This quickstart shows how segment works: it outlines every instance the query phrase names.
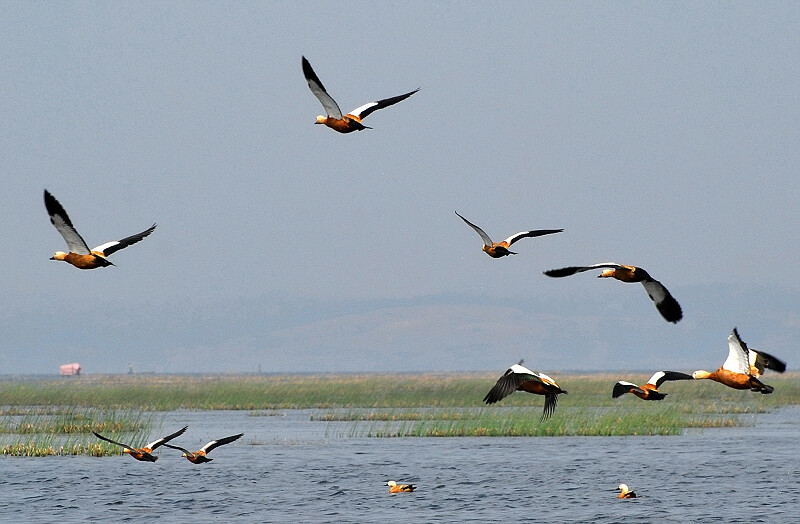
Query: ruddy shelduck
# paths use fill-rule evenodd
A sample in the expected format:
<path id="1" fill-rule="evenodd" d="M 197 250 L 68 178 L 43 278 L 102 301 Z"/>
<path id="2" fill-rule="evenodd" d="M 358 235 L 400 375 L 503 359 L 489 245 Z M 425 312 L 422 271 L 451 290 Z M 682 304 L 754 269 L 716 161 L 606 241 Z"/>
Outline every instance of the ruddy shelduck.
<path id="1" fill-rule="evenodd" d="M 327 114 L 317 116 L 315 124 L 323 124 L 341 133 L 348 133 L 372 128 L 362 125 L 362 120 L 373 112 L 397 103 L 416 93 L 419 89 L 397 96 L 365 104 L 353 110 L 349 113 L 343 114 L 337 103 L 328 93 L 307 60 L 303 55 L 302 60 L 302 67 L 304 75 L 313 94 L 318 98 Z"/>
<path id="2" fill-rule="evenodd" d="M 637 498 L 637 494 L 629 489 L 629 487 L 625 484 L 620 484 L 617 490 L 621 492 L 617 495 L 619 499 L 633 498 Z"/>
<path id="3" fill-rule="evenodd" d="M 154 231 L 156 224 L 142 232 L 119 240 L 105 243 L 90 250 L 87 244 L 74 227 L 63 207 L 46 189 L 44 195 L 44 202 L 52 223 L 67 243 L 70 252 L 57 251 L 50 259 L 64 261 L 80 269 L 91 269 L 115 265 L 107 260 L 108 256 L 120 250 L 140 241 Z"/>
<path id="4" fill-rule="evenodd" d="M 685 373 L 670 371 L 658 371 L 652 375 L 646 384 L 639 386 L 633 383 L 621 380 L 616 383 L 613 389 L 612 398 L 617 398 L 627 393 L 630 393 L 644 400 L 661 400 L 668 394 L 659 392 L 658 389 L 664 381 L 687 380 L 693 380 L 692 376 Z"/>
<path id="5" fill-rule="evenodd" d="M 639 267 L 610 263 L 602 263 L 589 266 L 569 267 L 545 271 L 544 274 L 551 277 L 565 277 L 581 272 L 597 269 L 605 268 L 597 278 L 614 278 L 623 282 L 630 283 L 640 282 L 665 320 L 676 324 L 683 316 L 681 307 L 666 288 L 658 281 L 654 279 L 643 269 Z"/>
<path id="6" fill-rule="evenodd" d="M 568 394 L 565 390 L 561 389 L 555 380 L 543 373 L 534 372 L 518 364 L 513 364 L 496 383 L 483 399 L 486 404 L 492 404 L 497 402 L 517 391 L 521 391 L 546 396 L 541 420 L 549 418 L 553 413 L 556 407 L 559 394 Z"/>
<path id="7" fill-rule="evenodd" d="M 123 452 L 128 454 L 136 460 L 154 462 L 159 458 L 151 454 L 154 450 L 182 434 L 187 430 L 188 426 L 185 426 L 181 429 L 174 433 L 147 444 L 141 448 L 135 448 L 129 445 L 115 441 L 103 436 L 93 430 L 93 434 L 98 438 L 113 444 L 124 447 Z"/>
<path id="8" fill-rule="evenodd" d="M 196 452 L 191 452 L 184 448 L 166 443 L 165 446 L 174 449 L 179 450 L 183 452 L 182 456 L 186 458 L 191 462 L 195 464 L 207 463 L 213 460 L 213 459 L 207 457 L 207 454 L 217 447 L 228 444 L 237 440 L 243 436 L 243 433 L 211 441 Z"/>
<path id="9" fill-rule="evenodd" d="M 764 394 L 772 393 L 774 388 L 761 382 L 751 371 L 750 357 L 748 347 L 741 339 L 735 327 L 732 333 L 728 338 L 729 348 L 729 354 L 726 360 L 720 368 L 713 372 L 698 370 L 693 373 L 693 379 L 708 379 L 713 380 L 732 388 L 743 390 L 747 389 Z"/>
<path id="10" fill-rule="evenodd" d="M 482 239 L 484 244 L 481 249 L 493 258 L 500 258 L 505 256 L 518 254 L 509 250 L 510 245 L 523 238 L 530 237 L 535 237 L 562 232 L 563 229 L 536 230 L 519 232 L 498 243 L 493 242 L 489 236 L 479 227 L 472 223 L 456 212 L 454 213 L 460 217 L 463 221 L 474 229 Z"/>
<path id="11" fill-rule="evenodd" d="M 416 486 L 412 484 L 398 484 L 394 481 L 388 481 L 387 484 L 389 487 L 389 493 L 393 493 L 412 492 L 416 489 Z"/>

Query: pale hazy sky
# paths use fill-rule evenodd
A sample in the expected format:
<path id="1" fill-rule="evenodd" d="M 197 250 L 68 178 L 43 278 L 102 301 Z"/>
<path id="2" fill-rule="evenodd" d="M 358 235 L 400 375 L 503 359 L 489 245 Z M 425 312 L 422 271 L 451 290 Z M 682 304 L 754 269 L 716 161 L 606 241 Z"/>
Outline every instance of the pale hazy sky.
<path id="1" fill-rule="evenodd" d="M 54 373 L 59 364 L 78 361 L 87 373 L 138 371 L 392 371 L 503 370 L 522 357 L 530 368 L 543 371 L 641 369 L 715 369 L 727 357 L 727 334 L 737 325 L 744 340 L 797 365 L 800 330 L 800 246 L 800 4 L 789 2 L 515 3 L 375 2 L 131 2 L 97 3 L 5 1 L 0 9 L 0 216 L 4 226 L 0 365 L 5 373 Z M 117 266 L 85 272 L 48 258 L 66 245 L 49 221 L 41 199 L 45 187 L 59 199 L 90 247 L 159 225 L 150 237 L 110 258 Z M 684 320 L 675 326 L 662 320 L 640 285 L 597 279 L 594 272 L 556 280 L 541 275 L 545 269 L 609 261 L 642 266 L 668 287 L 684 308 Z M 306 86 L 300 65 L 303 54 L 345 112 L 366 102 L 422 88 L 407 101 L 372 114 L 365 122 L 375 129 L 344 135 L 312 123 L 322 107 Z M 480 238 L 453 213 L 455 209 L 499 240 L 523 229 L 564 228 L 566 232 L 516 243 L 518 255 L 494 261 L 480 251 Z"/>

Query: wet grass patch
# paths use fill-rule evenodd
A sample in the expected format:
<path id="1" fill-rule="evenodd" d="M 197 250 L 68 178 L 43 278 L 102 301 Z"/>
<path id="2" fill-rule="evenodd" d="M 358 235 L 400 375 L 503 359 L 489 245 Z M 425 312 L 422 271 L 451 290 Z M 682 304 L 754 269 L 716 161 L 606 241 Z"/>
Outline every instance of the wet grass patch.
<path id="1" fill-rule="evenodd" d="M 120 439 L 135 446 L 144 443 L 158 416 L 152 413 L 135 410 L 106 410 L 82 407 L 33 407 L 27 408 L 17 407 L 0 411 L 0 451 L 3 455 L 34 457 L 57 455 L 82 455 L 101 456 L 122 454 L 122 448 L 99 440 L 91 432 L 96 431 L 116 440 Z"/>

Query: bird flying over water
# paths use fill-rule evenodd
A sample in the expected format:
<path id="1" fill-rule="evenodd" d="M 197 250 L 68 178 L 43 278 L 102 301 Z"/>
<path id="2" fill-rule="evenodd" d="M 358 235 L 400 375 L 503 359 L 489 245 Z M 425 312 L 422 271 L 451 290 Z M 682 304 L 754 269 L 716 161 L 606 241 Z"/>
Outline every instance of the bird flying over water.
<path id="1" fill-rule="evenodd" d="M 549 418 L 553 413 L 556 407 L 559 394 L 564 394 L 568 392 L 561 389 L 554 379 L 544 374 L 532 371 L 518 364 L 513 364 L 496 383 L 483 399 L 486 404 L 492 404 L 497 402 L 517 391 L 522 391 L 545 396 L 544 408 L 541 420 Z"/>
<path id="2" fill-rule="evenodd" d="M 217 447 L 228 444 L 239 439 L 244 434 L 242 433 L 212 441 L 208 443 L 196 452 L 191 452 L 184 448 L 175 445 L 165 444 L 165 447 L 179 450 L 183 452 L 182 456 L 186 458 L 191 462 L 195 464 L 199 464 L 212 461 L 214 459 L 207 458 L 207 454 Z"/>
<path id="3" fill-rule="evenodd" d="M 118 251 L 140 241 L 154 231 L 156 224 L 142 232 L 119 240 L 105 243 L 90 250 L 87 244 L 74 227 L 66 212 L 59 202 L 45 189 L 44 194 L 44 202 L 52 223 L 67 243 L 70 252 L 57 251 L 50 259 L 64 261 L 80 269 L 90 269 L 115 265 L 105 258 Z"/>
<path id="4" fill-rule="evenodd" d="M 685 380 L 690 380 L 694 378 L 690 375 L 683 373 L 671 371 L 658 371 L 651 376 L 647 383 L 640 387 L 630 382 L 624 381 L 618 381 L 613 388 L 612 398 L 617 398 L 627 393 L 630 393 L 644 400 L 661 400 L 668 394 L 659 392 L 658 389 L 664 381 Z"/>
<path id="5" fill-rule="evenodd" d="M 492 258 L 499 258 L 517 253 L 513 252 L 508 249 L 515 242 L 523 238 L 540 236 L 562 232 L 564 229 L 540 230 L 524 231 L 517 233 L 498 243 L 493 242 L 489 236 L 479 227 L 468 220 L 456 212 L 454 213 L 475 230 L 484 242 L 482 249 L 485 252 Z"/>
<path id="6" fill-rule="evenodd" d="M 93 434 L 98 438 L 113 444 L 124 447 L 123 452 L 128 454 L 136 460 L 154 462 L 159 458 L 151 454 L 155 449 L 184 433 L 188 429 L 188 425 L 174 433 L 147 444 L 141 448 L 135 448 L 129 445 L 115 441 L 103 436 L 93 430 Z"/>
<path id="7" fill-rule="evenodd" d="M 610 263 L 602 263 L 589 266 L 567 267 L 545 271 L 544 274 L 551 277 L 564 277 L 595 269 L 606 268 L 597 278 L 605 278 L 611 277 L 626 283 L 640 282 L 665 320 L 676 323 L 682 319 L 682 310 L 679 304 L 664 286 L 658 281 L 654 279 L 643 269 L 639 267 Z"/>
<path id="8" fill-rule="evenodd" d="M 357 130 L 372 129 L 362 124 L 362 120 L 373 112 L 397 103 L 416 93 L 419 89 L 398 96 L 367 103 L 353 110 L 349 113 L 343 114 L 337 103 L 328 93 L 315 73 L 307 59 L 303 55 L 302 60 L 303 72 L 312 93 L 318 98 L 326 112 L 326 116 L 318 115 L 315 123 L 325 125 L 341 133 L 349 133 Z"/>
<path id="9" fill-rule="evenodd" d="M 693 379 L 708 379 L 716 381 L 731 388 L 743 390 L 747 389 L 764 394 L 772 393 L 774 388 L 761 382 L 751 371 L 750 356 L 748 346 L 741 340 L 736 327 L 728 338 L 729 348 L 729 354 L 722 366 L 713 372 L 698 370 L 693 373 Z"/>

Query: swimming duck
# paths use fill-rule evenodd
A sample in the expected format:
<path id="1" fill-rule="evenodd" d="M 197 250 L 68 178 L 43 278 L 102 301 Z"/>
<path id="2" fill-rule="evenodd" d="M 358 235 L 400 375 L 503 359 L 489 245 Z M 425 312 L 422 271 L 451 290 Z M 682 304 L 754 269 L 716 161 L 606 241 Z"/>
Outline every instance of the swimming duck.
<path id="1" fill-rule="evenodd" d="M 147 444 L 141 448 L 134 448 L 129 445 L 115 441 L 103 436 L 98 433 L 93 431 L 93 434 L 98 438 L 113 444 L 124 447 L 123 452 L 128 454 L 136 460 L 155 462 L 158 458 L 157 456 L 150 454 L 156 449 L 167 442 L 181 435 L 187 430 L 188 425 L 174 433 Z"/>
<path id="2" fill-rule="evenodd" d="M 545 271 L 544 274 L 551 277 L 565 277 L 581 272 L 602 268 L 606 268 L 597 278 L 614 278 L 623 282 L 640 282 L 643 286 L 665 320 L 676 323 L 682 319 L 682 311 L 680 305 L 660 282 L 654 279 L 643 269 L 639 267 L 610 263 L 602 263 L 589 266 L 569 267 Z"/>
<path id="3" fill-rule="evenodd" d="M 416 486 L 409 484 L 398 484 L 394 481 L 388 481 L 387 484 L 390 487 L 389 492 L 390 493 L 413 492 L 416 488 Z"/>
<path id="4" fill-rule="evenodd" d="M 183 452 L 182 456 L 187 458 L 191 462 L 195 464 L 199 464 L 212 461 L 214 459 L 207 458 L 207 454 L 217 447 L 230 443 L 237 440 L 243 436 L 243 432 L 239 434 L 212 441 L 208 443 L 199 450 L 193 453 L 184 448 L 175 445 L 165 444 L 165 447 L 179 450 Z"/>
<path id="5" fill-rule="evenodd" d="M 671 371 L 658 371 L 652 375 L 646 384 L 640 387 L 635 384 L 625 381 L 618 381 L 613 388 L 612 398 L 617 398 L 627 393 L 631 393 L 640 398 L 646 400 L 661 400 L 668 394 L 659 392 L 658 389 L 663 382 L 677 380 L 690 380 L 694 378 L 690 375 L 683 373 Z"/>
<path id="6" fill-rule="evenodd" d="M 561 389 L 554 379 L 544 374 L 532 371 L 518 364 L 513 364 L 498 380 L 494 386 L 483 399 L 486 404 L 496 403 L 516 391 L 522 391 L 545 396 L 544 410 L 541 419 L 543 420 L 552 416 L 557 404 L 559 394 L 567 394 L 567 391 Z"/>
<path id="7" fill-rule="evenodd" d="M 774 388 L 761 382 L 751 371 L 749 351 L 746 344 L 740 338 L 737 330 L 736 327 L 728 338 L 729 348 L 729 354 L 722 366 L 713 372 L 702 370 L 697 370 L 692 375 L 694 379 L 708 379 L 713 380 L 732 388 L 742 390 L 747 389 L 764 394 L 772 393 Z"/>
<path id="8" fill-rule="evenodd" d="M 80 269 L 91 269 L 115 265 L 106 259 L 115 252 L 138 242 L 152 233 L 156 227 L 156 223 L 143 232 L 115 241 L 105 243 L 90 250 L 87 244 L 73 226 L 66 212 L 59 202 L 45 189 L 44 194 L 44 202 L 52 223 L 67 243 L 70 252 L 57 251 L 51 259 L 64 261 Z"/>
<path id="9" fill-rule="evenodd" d="M 397 103 L 416 93 L 419 89 L 414 90 L 405 94 L 365 104 L 344 115 L 336 102 L 327 92 L 306 58 L 302 56 L 302 68 L 310 89 L 322 104 L 327 116 L 318 115 L 315 124 L 323 124 L 341 133 L 348 133 L 372 128 L 362 125 L 362 120 L 373 112 Z"/>
<path id="10" fill-rule="evenodd" d="M 482 239 L 484 243 L 481 249 L 493 258 L 499 258 L 518 253 L 511 252 L 508 248 L 514 243 L 522 238 L 529 237 L 535 237 L 562 232 L 564 229 L 540 230 L 525 231 L 517 233 L 498 243 L 493 242 L 489 236 L 479 227 L 468 220 L 456 212 L 454 213 L 462 219 L 462 220 L 476 231 Z"/>
<path id="11" fill-rule="evenodd" d="M 617 490 L 621 491 L 618 496 L 619 499 L 632 498 L 637 498 L 636 493 L 630 490 L 626 484 L 620 484 Z"/>

